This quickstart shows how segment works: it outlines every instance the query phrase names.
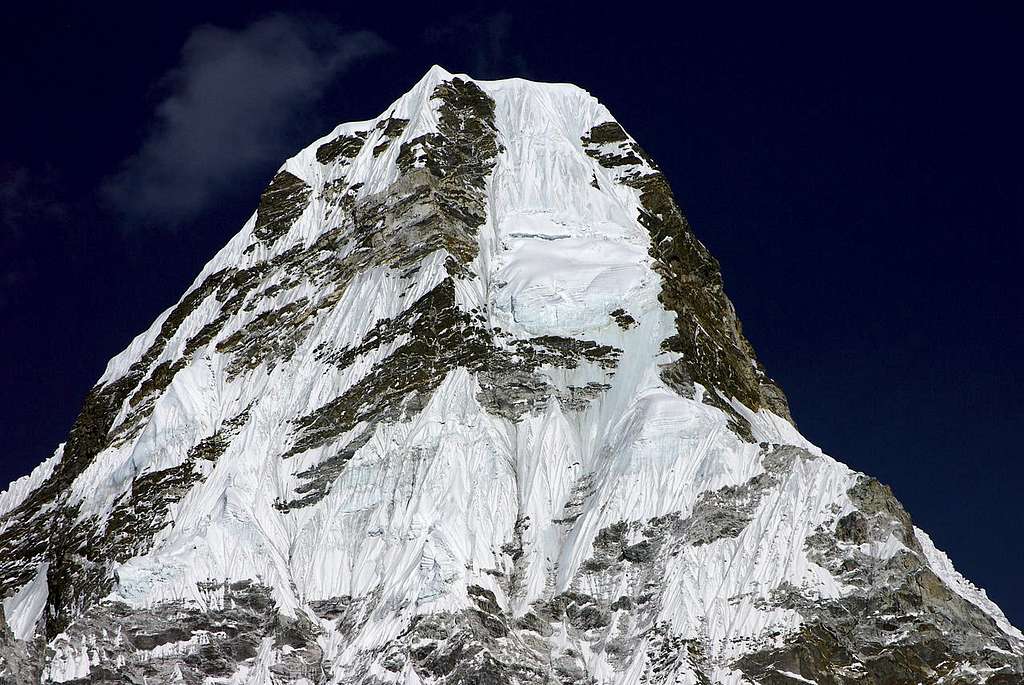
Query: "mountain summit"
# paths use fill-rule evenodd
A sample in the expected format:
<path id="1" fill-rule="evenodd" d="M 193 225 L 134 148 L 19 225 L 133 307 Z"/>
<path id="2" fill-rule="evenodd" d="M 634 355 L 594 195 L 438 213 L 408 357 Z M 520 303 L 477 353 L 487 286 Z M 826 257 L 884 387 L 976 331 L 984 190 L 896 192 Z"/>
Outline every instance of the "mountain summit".
<path id="1" fill-rule="evenodd" d="M 695 236 L 654 161 L 597 100 L 576 86 L 520 80 L 480 81 L 436 68 L 374 120 L 342 124 L 285 163 L 262 193 L 256 213 L 202 271 L 181 299 L 109 363 L 63 443 L 50 458 L 0 496 L 0 681 L 16 683 L 478 683 L 769 684 L 1020 683 L 1024 669 L 1024 639 L 983 592 L 960 576 L 884 485 L 826 456 L 796 431 L 784 396 L 759 363 L 724 292 L 718 264 Z"/>

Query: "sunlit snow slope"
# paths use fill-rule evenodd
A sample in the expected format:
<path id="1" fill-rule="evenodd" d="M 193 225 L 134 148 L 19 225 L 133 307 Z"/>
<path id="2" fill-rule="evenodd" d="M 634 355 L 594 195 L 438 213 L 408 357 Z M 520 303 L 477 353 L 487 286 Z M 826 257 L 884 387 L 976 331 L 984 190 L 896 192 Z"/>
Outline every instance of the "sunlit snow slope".
<path id="1" fill-rule="evenodd" d="M 784 396 L 758 362 L 722 289 L 718 265 L 694 236 L 656 165 L 595 98 L 573 85 L 474 80 L 435 68 L 376 119 L 341 125 L 285 163 L 263 194 L 257 212 L 204 269 L 184 297 L 108 364 L 61 449 L 0 497 L 0 589 L 4 596 L 0 656 L 9 682 L 196 683 L 1020 683 L 1024 669 L 1022 636 L 980 590 L 961 577 L 883 485 L 838 463 L 804 440 L 791 423 Z"/>

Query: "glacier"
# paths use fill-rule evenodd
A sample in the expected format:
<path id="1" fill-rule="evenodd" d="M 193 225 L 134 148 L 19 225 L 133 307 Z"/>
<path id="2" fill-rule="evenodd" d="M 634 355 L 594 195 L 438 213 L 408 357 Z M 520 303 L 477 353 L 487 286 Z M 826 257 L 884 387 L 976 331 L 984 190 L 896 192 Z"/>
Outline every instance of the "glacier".
<path id="1" fill-rule="evenodd" d="M 18 683 L 730 683 L 1020 683 L 1024 677 L 1024 638 L 983 592 L 960 575 L 883 484 L 838 462 L 799 434 L 781 392 L 757 359 L 723 290 L 718 264 L 694 235 L 655 162 L 594 97 L 576 86 L 515 80 L 482 81 L 434 67 L 379 117 L 340 125 L 283 163 L 247 223 L 204 268 L 180 300 L 109 362 L 67 438 L 52 457 L 0 495 L 0 677 Z"/>

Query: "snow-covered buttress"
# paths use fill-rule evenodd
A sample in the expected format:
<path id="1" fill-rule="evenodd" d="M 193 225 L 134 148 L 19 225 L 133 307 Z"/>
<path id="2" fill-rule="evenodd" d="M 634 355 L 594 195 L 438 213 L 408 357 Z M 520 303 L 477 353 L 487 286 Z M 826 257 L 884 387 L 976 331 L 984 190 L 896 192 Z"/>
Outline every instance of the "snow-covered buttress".
<path id="1" fill-rule="evenodd" d="M 1020 683 L 1024 669 L 1022 636 L 984 594 L 957 573 L 884 486 L 830 458 L 798 434 L 782 393 L 757 361 L 722 286 L 718 264 L 694 235 L 657 166 L 596 99 L 576 86 L 520 80 L 478 81 L 436 67 L 375 120 L 342 124 L 285 163 L 262 194 L 256 213 L 202 271 L 183 298 L 111 361 L 55 455 L 0 496 L 0 681 L 22 683 L 701 683 Z"/>

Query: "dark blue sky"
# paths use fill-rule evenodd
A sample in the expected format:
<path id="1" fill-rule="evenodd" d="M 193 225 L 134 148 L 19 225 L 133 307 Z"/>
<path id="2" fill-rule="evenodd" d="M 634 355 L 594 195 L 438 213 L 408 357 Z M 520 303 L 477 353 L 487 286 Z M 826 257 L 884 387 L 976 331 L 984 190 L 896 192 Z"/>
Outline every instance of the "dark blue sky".
<path id="1" fill-rule="evenodd" d="M 1021 17 L 991 9 L 955 12 L 746 14 L 736 8 L 721 16 L 685 9 L 662 15 L 647 7 L 487 10 L 449 8 L 446 15 L 379 2 L 380 9 L 314 5 L 284 14 L 262 2 L 76 9 L 35 2 L 8 8 L 2 30 L 0 184 L 0 472 L 3 483 L 27 472 L 62 440 L 84 396 L 110 358 L 178 298 L 208 258 L 242 225 L 280 161 L 339 122 L 372 117 L 415 82 L 432 62 L 482 78 L 513 76 L 578 83 L 600 98 L 664 168 L 699 235 L 721 262 L 726 286 L 761 358 L 786 391 L 801 430 L 832 455 L 890 484 L 916 520 L 969 578 L 985 588 L 1018 626 L 1024 625 L 1021 434 L 1024 424 L 1024 312 L 1020 47 L 1024 42 Z"/>

